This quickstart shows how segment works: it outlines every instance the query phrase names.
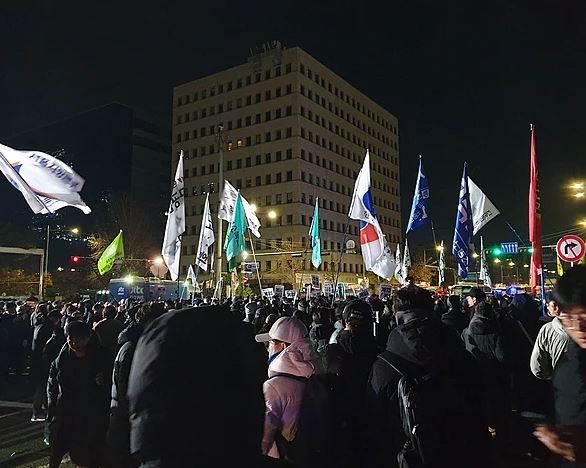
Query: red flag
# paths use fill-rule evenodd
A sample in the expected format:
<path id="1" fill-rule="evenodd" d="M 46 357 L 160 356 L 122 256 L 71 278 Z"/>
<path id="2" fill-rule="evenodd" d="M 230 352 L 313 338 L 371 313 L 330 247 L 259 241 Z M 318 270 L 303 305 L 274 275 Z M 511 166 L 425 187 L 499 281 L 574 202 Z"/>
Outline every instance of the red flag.
<path id="1" fill-rule="evenodd" d="M 542 270 L 541 225 L 541 211 L 538 178 L 537 162 L 535 144 L 535 134 L 533 125 L 531 123 L 530 164 L 529 210 L 529 237 L 533 250 L 531 258 L 530 279 L 530 283 L 532 294 L 536 294 L 538 279 L 541 275 Z"/>

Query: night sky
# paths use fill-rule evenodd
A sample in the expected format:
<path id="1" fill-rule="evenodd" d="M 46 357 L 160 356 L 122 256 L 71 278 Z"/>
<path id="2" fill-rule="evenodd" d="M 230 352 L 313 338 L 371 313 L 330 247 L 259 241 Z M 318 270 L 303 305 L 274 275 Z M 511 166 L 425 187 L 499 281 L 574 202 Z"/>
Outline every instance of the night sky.
<path id="1" fill-rule="evenodd" d="M 506 219 L 527 239 L 527 204 L 529 161 L 529 122 L 536 124 L 545 235 L 573 227 L 578 218 L 586 218 L 586 202 L 577 203 L 566 196 L 562 185 L 573 178 L 586 178 L 585 108 L 586 100 L 586 1 L 500 0 L 489 2 L 386 1 L 383 7 L 356 1 L 200 2 L 104 1 L 92 3 L 67 0 L 4 1 L 0 18 L 0 138 L 8 137 L 114 100 L 146 110 L 170 127 L 172 86 L 245 62 L 250 48 L 275 38 L 288 47 L 300 46 L 399 118 L 401 167 L 404 226 L 410 207 L 419 153 L 431 183 L 431 208 L 439 240 L 451 243 L 463 161 L 469 162 L 470 175 L 504 214 L 483 229 L 486 243 L 517 240 L 504 223 Z M 413 242 L 431 242 L 428 228 L 413 236 Z M 22 212 L 28 208 L 18 193 L 3 198 L 18 203 Z M 7 193 L 3 180 L 1 194 Z M 98 174 L 81 174 L 88 178 Z"/>

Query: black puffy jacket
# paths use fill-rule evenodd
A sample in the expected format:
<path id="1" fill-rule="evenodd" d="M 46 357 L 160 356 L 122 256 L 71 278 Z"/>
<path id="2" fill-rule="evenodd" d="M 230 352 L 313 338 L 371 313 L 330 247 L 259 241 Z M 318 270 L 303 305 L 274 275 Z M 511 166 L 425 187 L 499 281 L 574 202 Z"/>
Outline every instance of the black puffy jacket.
<path id="1" fill-rule="evenodd" d="M 131 430 L 131 451 L 142 461 L 156 460 L 161 468 L 182 466 L 247 467 L 258 466 L 265 408 L 262 389 L 264 363 L 255 359 L 258 355 L 254 341 L 239 321 L 233 318 L 226 306 L 208 306 L 171 311 L 156 319 L 147 326 L 137 344 L 129 379 L 128 394 Z"/>

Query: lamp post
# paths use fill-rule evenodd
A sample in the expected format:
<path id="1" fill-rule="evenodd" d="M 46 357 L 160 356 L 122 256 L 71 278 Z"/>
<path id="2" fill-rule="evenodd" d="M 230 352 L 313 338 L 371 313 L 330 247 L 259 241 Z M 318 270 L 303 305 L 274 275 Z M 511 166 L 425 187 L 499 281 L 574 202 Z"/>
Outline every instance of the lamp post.
<path id="1" fill-rule="evenodd" d="M 46 233 L 45 259 L 44 272 L 45 275 L 48 275 L 49 271 L 49 258 L 50 236 L 51 232 L 63 232 L 63 229 L 57 229 L 51 230 L 49 224 L 47 224 Z M 73 234 L 77 235 L 82 231 L 77 227 L 73 227 L 68 230 Z"/>

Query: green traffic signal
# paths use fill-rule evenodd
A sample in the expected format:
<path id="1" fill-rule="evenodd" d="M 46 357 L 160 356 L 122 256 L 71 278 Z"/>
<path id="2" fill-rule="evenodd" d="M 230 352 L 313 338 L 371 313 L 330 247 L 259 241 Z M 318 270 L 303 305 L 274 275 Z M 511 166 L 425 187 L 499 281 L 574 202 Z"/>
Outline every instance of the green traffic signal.
<path id="1" fill-rule="evenodd" d="M 497 247 L 496 247 L 492 249 L 492 253 L 493 255 L 498 257 L 498 256 L 502 255 L 503 252 L 501 248 Z"/>

